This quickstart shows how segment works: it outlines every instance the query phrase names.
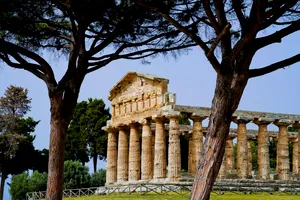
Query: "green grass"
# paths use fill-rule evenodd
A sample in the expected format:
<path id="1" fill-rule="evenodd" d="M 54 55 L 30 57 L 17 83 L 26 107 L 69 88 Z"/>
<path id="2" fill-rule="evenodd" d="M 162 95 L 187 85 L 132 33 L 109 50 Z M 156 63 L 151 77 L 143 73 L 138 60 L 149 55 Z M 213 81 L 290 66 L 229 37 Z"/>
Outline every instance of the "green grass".
<path id="1" fill-rule="evenodd" d="M 141 196 L 136 193 L 132 193 L 134 194 L 120 194 L 102 195 L 98 196 L 98 195 L 89 196 L 89 197 L 68 198 L 64 198 L 64 200 L 141 200 L 187 200 L 190 194 L 180 195 L 173 193 L 169 193 L 164 195 L 160 195 L 153 193 L 149 193 Z M 211 200 L 266 200 L 299 200 L 300 198 L 300 194 L 296 195 L 291 195 L 282 193 L 274 194 L 276 195 L 271 195 L 267 193 L 246 194 L 238 193 L 239 194 L 229 192 L 225 192 L 225 194 L 223 195 L 212 194 L 211 196 Z"/>

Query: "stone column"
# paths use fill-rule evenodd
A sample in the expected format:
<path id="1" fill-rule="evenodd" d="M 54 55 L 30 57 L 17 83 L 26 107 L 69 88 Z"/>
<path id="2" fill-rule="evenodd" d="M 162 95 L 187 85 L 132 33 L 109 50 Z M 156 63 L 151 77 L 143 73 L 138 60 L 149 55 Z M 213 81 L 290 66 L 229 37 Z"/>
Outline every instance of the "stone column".
<path id="1" fill-rule="evenodd" d="M 298 151 L 299 153 L 298 144 L 298 139 L 295 139 L 291 140 L 291 141 L 293 145 L 293 151 L 292 166 L 293 166 L 292 169 L 293 174 L 297 175 L 298 173 Z"/>
<path id="2" fill-rule="evenodd" d="M 269 142 L 269 138 L 268 134 L 267 125 L 272 122 L 272 120 L 266 119 L 260 119 L 253 122 L 259 126 L 258 133 L 258 145 L 257 149 L 258 155 L 258 179 L 267 180 L 270 178 L 270 165 L 269 152 L 269 148 L 268 144 Z"/>
<path id="3" fill-rule="evenodd" d="M 289 162 L 289 151 L 288 144 L 289 138 L 288 140 L 287 126 L 291 124 L 291 120 L 279 120 L 274 123 L 279 127 L 279 134 L 277 146 L 277 150 L 278 162 L 277 161 L 278 167 L 278 174 L 279 180 L 289 180 L 290 178 L 290 174 L 289 176 L 290 171 Z"/>
<path id="4" fill-rule="evenodd" d="M 226 176 L 226 163 L 225 154 L 223 157 L 221 166 L 218 174 L 218 178 L 220 179 L 224 179 Z"/>
<path id="5" fill-rule="evenodd" d="M 141 164 L 140 157 L 140 140 L 138 132 L 138 127 L 137 123 L 131 123 L 130 126 L 130 131 L 129 150 L 129 182 L 136 182 L 134 181 L 140 180 L 140 168 Z"/>
<path id="6" fill-rule="evenodd" d="M 118 148 L 117 173 L 117 179 L 118 183 L 122 183 L 126 181 L 128 181 L 128 141 L 127 128 L 124 126 L 120 126 L 118 127 L 119 131 Z"/>
<path id="7" fill-rule="evenodd" d="M 150 120 L 148 119 L 144 119 L 139 122 L 142 124 L 142 141 L 141 168 L 141 179 L 144 180 L 151 180 L 153 177 L 153 173 L 152 168 L 153 164 L 152 155 L 152 134 L 150 124 Z"/>
<path id="8" fill-rule="evenodd" d="M 154 164 L 155 150 L 155 131 L 150 132 L 152 133 L 152 148 L 151 146 L 152 150 L 152 154 L 150 155 L 152 155 L 151 162 L 152 162 L 151 169 L 153 175 L 152 176 L 153 179 L 154 175 Z"/>
<path id="9" fill-rule="evenodd" d="M 229 137 L 228 137 L 226 141 L 225 152 L 225 165 L 226 173 L 231 175 L 232 173 L 233 175 L 234 167 L 234 153 L 233 142 L 233 138 Z"/>
<path id="10" fill-rule="evenodd" d="M 248 177 L 248 152 L 247 137 L 246 132 L 247 134 L 246 125 L 250 120 L 245 118 L 238 118 L 234 121 L 238 124 L 237 135 L 237 174 L 238 178 L 243 179 L 249 178 Z"/>
<path id="11" fill-rule="evenodd" d="M 166 178 L 166 139 L 165 128 L 164 124 L 165 120 L 164 117 L 158 116 L 153 116 L 152 118 L 155 122 L 155 142 L 154 165 L 154 179 Z"/>
<path id="12" fill-rule="evenodd" d="M 187 145 L 189 145 L 188 149 L 189 147 L 188 152 L 189 152 L 188 155 L 188 173 L 192 174 L 192 167 L 193 169 L 192 164 L 193 153 L 193 149 L 192 146 L 193 148 L 192 137 L 192 133 L 193 132 L 189 133 L 189 144 Z"/>
<path id="13" fill-rule="evenodd" d="M 297 179 L 300 180 L 300 127 L 298 127 L 298 170 Z"/>
<path id="14" fill-rule="evenodd" d="M 191 148 L 192 152 L 191 169 L 191 175 L 194 176 L 199 166 L 202 151 L 203 147 L 203 134 L 202 121 L 207 117 L 205 116 L 198 116 L 193 114 L 189 117 L 193 120 L 193 127 L 192 140 L 191 144 L 192 144 Z"/>
<path id="15" fill-rule="evenodd" d="M 252 179 L 252 158 L 251 143 L 251 139 L 249 139 L 247 140 L 248 152 L 248 177 L 251 177 Z"/>
<path id="16" fill-rule="evenodd" d="M 107 158 L 106 177 L 106 183 L 107 185 L 114 184 L 117 180 L 117 140 L 117 136 L 116 134 L 117 130 L 116 130 L 111 127 L 106 127 L 103 129 L 107 132 L 108 132 L 107 151 Z"/>
<path id="17" fill-rule="evenodd" d="M 170 120 L 169 125 L 169 137 L 168 166 L 168 177 L 169 181 L 176 181 L 180 179 L 181 177 L 181 157 L 180 140 L 179 123 L 180 113 L 175 113 L 167 116 L 166 117 Z"/>
<path id="18" fill-rule="evenodd" d="M 298 131 L 298 136 L 297 134 L 298 142 L 298 168 L 297 175 L 297 179 L 300 180 L 300 121 L 296 121 L 294 125 L 295 126 L 297 127 Z"/>

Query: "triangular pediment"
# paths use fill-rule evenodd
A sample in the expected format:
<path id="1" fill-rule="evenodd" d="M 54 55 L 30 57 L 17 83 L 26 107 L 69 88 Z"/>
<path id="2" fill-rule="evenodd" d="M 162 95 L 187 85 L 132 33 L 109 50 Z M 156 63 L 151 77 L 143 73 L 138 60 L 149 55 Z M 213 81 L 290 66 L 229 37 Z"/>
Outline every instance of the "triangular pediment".
<path id="1" fill-rule="evenodd" d="M 116 97 L 125 94 L 123 95 L 128 95 L 129 92 L 136 92 L 141 93 L 145 88 L 145 91 L 150 89 L 150 91 L 153 86 L 153 90 L 160 85 L 160 87 L 163 86 L 167 86 L 169 82 L 169 80 L 161 77 L 145 73 L 137 72 L 128 72 L 110 91 L 110 95 L 108 99 L 111 101 L 116 98 Z M 128 91 L 130 87 L 134 87 L 129 91 Z M 132 96 L 131 94 L 127 97 Z"/>

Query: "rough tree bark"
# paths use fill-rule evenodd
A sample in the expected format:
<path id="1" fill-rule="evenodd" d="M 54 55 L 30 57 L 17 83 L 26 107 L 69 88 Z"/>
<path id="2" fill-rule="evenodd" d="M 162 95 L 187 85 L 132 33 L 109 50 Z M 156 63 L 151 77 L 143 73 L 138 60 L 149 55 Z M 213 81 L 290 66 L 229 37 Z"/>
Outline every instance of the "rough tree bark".
<path id="1" fill-rule="evenodd" d="M 0 191 L 0 200 L 3 200 L 4 188 L 4 186 L 7 175 L 4 169 L 3 171 L 2 169 L 1 176 Z"/>
<path id="2" fill-rule="evenodd" d="M 77 74 L 70 74 L 70 81 L 66 85 L 64 89 L 60 90 L 56 87 L 54 88 L 50 85 L 46 85 L 48 86 L 50 102 L 50 110 L 51 114 L 50 125 L 51 128 L 50 133 L 49 152 L 48 173 L 47 191 L 46 196 L 46 200 L 62 200 L 63 184 L 64 160 L 64 149 L 67 129 L 72 117 L 77 101 L 79 93 L 79 89 L 83 81 L 85 72 L 83 70 L 82 73 L 78 72 Z M 79 59 L 78 63 L 81 63 L 81 60 Z M 82 69 L 79 64 L 79 70 Z"/>
<path id="3" fill-rule="evenodd" d="M 46 200 L 54 200 L 61 199 L 62 195 L 62 190 L 60 189 L 63 185 L 63 170 L 64 160 L 63 160 L 65 137 L 66 139 L 66 132 L 68 125 L 67 121 L 64 119 L 62 111 L 63 111 L 62 106 L 63 106 L 62 101 L 62 96 L 56 96 L 50 97 L 51 111 L 51 119 L 50 126 L 51 124 L 50 137 L 49 151 L 48 174 L 48 187 Z"/>
<path id="4" fill-rule="evenodd" d="M 218 174 L 222 161 L 225 151 L 225 145 L 227 136 L 228 136 L 233 113 L 237 108 L 246 85 L 248 80 L 248 74 L 242 74 L 238 72 L 228 73 L 218 74 L 217 78 L 214 98 L 212 103 L 211 112 L 209 119 L 208 131 L 201 158 L 200 165 L 196 174 L 190 199 L 195 200 L 201 199 L 202 200 L 208 200 L 210 197 L 210 193 L 214 182 Z"/>
<path id="5" fill-rule="evenodd" d="M 93 163 L 94 173 L 97 172 L 97 160 L 98 156 L 96 148 L 96 145 L 94 145 L 94 150 L 93 159 Z"/>

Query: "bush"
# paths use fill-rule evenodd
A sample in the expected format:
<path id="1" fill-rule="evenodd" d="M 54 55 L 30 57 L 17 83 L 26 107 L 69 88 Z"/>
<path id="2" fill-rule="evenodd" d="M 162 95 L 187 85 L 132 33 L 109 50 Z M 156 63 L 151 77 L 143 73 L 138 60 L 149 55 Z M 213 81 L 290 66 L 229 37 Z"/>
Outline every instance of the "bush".
<path id="1" fill-rule="evenodd" d="M 89 187 L 90 179 L 89 171 L 88 167 L 83 166 L 80 162 L 74 161 L 65 161 L 64 164 L 64 189 L 76 189 Z"/>
<path id="2" fill-rule="evenodd" d="M 39 173 L 38 171 L 34 171 L 30 177 L 28 172 L 25 172 L 21 174 L 15 175 L 12 176 L 12 180 L 10 186 L 10 193 L 12 197 L 12 200 L 22 200 L 26 199 L 26 193 L 28 192 L 41 191 L 45 191 L 47 186 L 47 174 L 45 173 Z"/>
<path id="3" fill-rule="evenodd" d="M 95 174 L 92 174 L 90 182 L 90 187 L 95 187 L 104 186 L 106 181 L 106 170 L 104 169 L 99 169 L 98 172 L 93 173 Z"/>

